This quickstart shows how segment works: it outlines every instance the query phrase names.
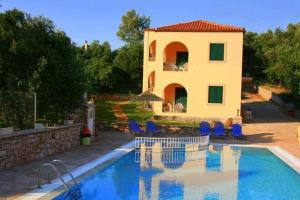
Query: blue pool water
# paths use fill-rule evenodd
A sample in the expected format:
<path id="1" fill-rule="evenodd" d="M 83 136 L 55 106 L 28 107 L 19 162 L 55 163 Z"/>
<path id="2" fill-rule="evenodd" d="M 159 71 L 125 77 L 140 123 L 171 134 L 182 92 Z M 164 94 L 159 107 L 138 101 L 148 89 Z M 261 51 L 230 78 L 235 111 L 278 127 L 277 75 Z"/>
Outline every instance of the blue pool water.
<path id="1" fill-rule="evenodd" d="M 269 199 L 276 200 L 282 199 L 293 200 L 300 200 L 300 175 L 298 174 L 278 158 L 266 149 L 260 148 L 247 148 L 224 146 L 211 146 L 207 149 L 196 151 L 166 151 L 148 152 L 150 151 L 131 152 L 84 179 L 79 184 L 81 197 L 78 199 L 120 200 L 153 199 L 170 200 L 183 200 L 181 199 L 196 200 L 247 200 L 252 199 L 257 200 L 261 199 L 265 200 Z M 54 200 L 68 199 L 68 195 L 61 194 Z"/>

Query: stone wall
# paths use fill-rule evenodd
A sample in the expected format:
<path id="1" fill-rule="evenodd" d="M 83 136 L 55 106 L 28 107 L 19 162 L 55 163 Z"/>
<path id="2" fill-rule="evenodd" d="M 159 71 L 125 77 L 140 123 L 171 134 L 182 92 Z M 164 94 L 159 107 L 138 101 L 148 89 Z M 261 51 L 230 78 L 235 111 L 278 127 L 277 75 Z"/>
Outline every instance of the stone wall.
<path id="1" fill-rule="evenodd" d="M 219 121 L 223 123 L 230 119 L 228 118 L 210 118 L 192 117 L 174 116 L 161 116 L 155 115 L 154 118 L 156 120 L 174 121 L 181 122 L 187 122 L 197 124 L 199 124 L 204 121 L 210 122 Z M 242 118 L 240 117 L 237 117 L 233 118 L 229 118 L 232 119 L 234 123 L 242 123 Z"/>
<path id="2" fill-rule="evenodd" d="M 192 134 L 198 134 L 199 127 L 199 123 L 195 123 L 194 125 L 156 125 L 157 129 L 162 130 L 162 132 L 168 133 L 171 134 L 187 135 Z M 102 123 L 98 122 L 97 125 L 97 130 L 102 131 L 116 131 L 129 132 L 128 125 L 128 124 L 123 122 L 119 123 L 115 123 L 111 124 L 107 123 Z M 144 124 L 140 124 L 140 128 L 144 130 L 146 129 L 145 125 Z"/>
<path id="3" fill-rule="evenodd" d="M 95 100 L 122 100 L 126 101 L 124 100 L 129 100 L 133 98 L 136 95 L 120 94 L 101 94 L 103 95 L 93 96 L 91 97 Z"/>
<path id="4" fill-rule="evenodd" d="M 283 100 L 277 95 L 271 91 L 261 86 L 259 86 L 258 91 L 259 95 L 260 95 L 265 99 L 269 101 L 272 101 L 277 104 L 281 106 L 285 105 L 284 104 Z"/>
<path id="5" fill-rule="evenodd" d="M 269 101 L 271 101 L 280 107 L 286 112 L 290 115 L 295 116 L 298 118 L 300 118 L 300 111 L 295 109 L 295 105 L 291 103 L 287 102 L 284 102 L 281 97 L 280 97 L 270 90 L 267 89 L 263 87 L 259 86 L 259 90 L 258 91 L 259 95 L 260 95 L 265 99 Z"/>
<path id="6" fill-rule="evenodd" d="M 80 144 L 80 134 L 82 127 L 81 123 L 76 125 L 63 126 L 52 128 L 48 128 L 39 130 L 35 129 L 26 130 L 12 133 L 13 134 L 0 135 L 0 170 L 7 169 L 20 164 L 45 157 L 45 156 L 60 152 Z"/>

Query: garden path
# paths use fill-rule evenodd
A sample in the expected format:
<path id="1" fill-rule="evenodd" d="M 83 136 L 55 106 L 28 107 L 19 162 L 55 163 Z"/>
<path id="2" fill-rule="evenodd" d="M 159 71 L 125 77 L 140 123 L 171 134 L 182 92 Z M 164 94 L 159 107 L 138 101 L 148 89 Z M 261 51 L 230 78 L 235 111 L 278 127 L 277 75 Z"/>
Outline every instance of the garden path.
<path id="1" fill-rule="evenodd" d="M 121 106 L 129 103 L 127 102 L 129 101 L 122 101 L 120 102 L 119 102 L 116 104 L 112 106 L 112 110 L 117 119 L 117 121 L 128 121 L 128 116 L 124 113 L 122 108 Z"/>

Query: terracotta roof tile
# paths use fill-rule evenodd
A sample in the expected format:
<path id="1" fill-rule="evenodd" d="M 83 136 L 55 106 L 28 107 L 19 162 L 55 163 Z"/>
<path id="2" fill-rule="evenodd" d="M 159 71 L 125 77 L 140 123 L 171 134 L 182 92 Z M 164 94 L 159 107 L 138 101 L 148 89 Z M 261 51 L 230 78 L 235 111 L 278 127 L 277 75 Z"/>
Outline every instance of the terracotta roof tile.
<path id="1" fill-rule="evenodd" d="M 240 27 L 228 25 L 224 25 L 211 22 L 204 20 L 196 20 L 198 21 L 194 21 L 183 23 L 181 23 L 155 28 L 146 29 L 145 31 L 165 32 L 245 32 L 245 29 Z"/>

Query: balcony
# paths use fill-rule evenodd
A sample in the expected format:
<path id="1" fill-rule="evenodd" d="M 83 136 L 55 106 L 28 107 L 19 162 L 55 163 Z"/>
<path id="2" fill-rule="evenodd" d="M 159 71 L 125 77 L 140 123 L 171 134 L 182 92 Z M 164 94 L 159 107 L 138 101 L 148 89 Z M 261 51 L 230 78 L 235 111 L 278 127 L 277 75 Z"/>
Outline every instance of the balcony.
<path id="1" fill-rule="evenodd" d="M 156 40 L 155 40 L 153 41 L 152 41 L 149 47 L 149 61 L 155 61 L 156 53 Z"/>
<path id="2" fill-rule="evenodd" d="M 183 43 L 179 42 L 172 42 L 165 47 L 164 54 L 164 59 L 163 70 L 166 71 L 188 71 L 188 65 L 189 53 L 187 48 Z"/>

